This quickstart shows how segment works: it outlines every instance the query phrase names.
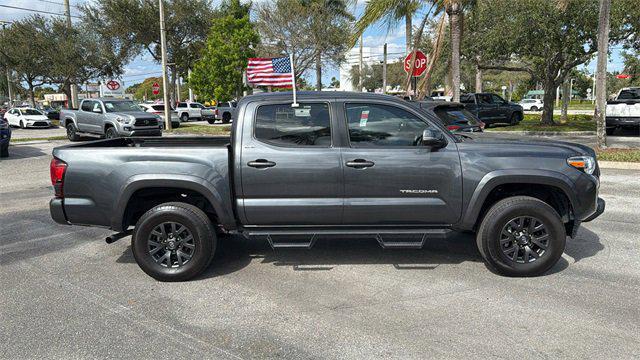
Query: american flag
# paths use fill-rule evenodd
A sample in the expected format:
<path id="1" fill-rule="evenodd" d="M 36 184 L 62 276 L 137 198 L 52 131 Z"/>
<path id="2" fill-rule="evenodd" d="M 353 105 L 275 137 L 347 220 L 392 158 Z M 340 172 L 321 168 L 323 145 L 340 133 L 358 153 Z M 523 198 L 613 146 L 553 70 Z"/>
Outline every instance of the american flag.
<path id="1" fill-rule="evenodd" d="M 279 58 L 249 58 L 247 69 L 247 78 L 248 82 L 254 85 L 280 87 L 292 87 L 292 69 L 290 59 L 289 57 L 281 57 Z"/>

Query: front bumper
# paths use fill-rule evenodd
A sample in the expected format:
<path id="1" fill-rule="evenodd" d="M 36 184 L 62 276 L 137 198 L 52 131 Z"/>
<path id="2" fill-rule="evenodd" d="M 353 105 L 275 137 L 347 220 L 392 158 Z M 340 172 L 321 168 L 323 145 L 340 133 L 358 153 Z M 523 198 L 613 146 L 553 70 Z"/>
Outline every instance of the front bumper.
<path id="1" fill-rule="evenodd" d="M 47 128 L 51 127 L 51 123 L 47 121 L 37 121 L 35 122 L 29 122 L 25 123 L 25 127 L 30 128 Z"/>
<path id="2" fill-rule="evenodd" d="M 50 213 L 53 220 L 57 223 L 61 224 L 70 225 L 66 218 L 66 216 L 64 212 L 63 199 L 58 198 L 54 198 L 50 200 Z"/>
<path id="3" fill-rule="evenodd" d="M 611 116 L 613 117 L 606 117 L 606 127 L 611 127 L 632 126 L 640 126 L 640 117 L 617 117 Z"/>
<path id="4" fill-rule="evenodd" d="M 162 130 L 159 126 L 157 127 L 150 128 L 144 129 L 138 129 L 134 128 L 129 130 L 125 129 L 119 134 L 122 136 L 128 137 L 145 136 L 161 136 L 162 132 Z"/>
<path id="5" fill-rule="evenodd" d="M 599 216 L 604 212 L 606 205 L 605 200 L 601 198 L 598 197 L 597 202 L 597 207 L 595 212 L 591 215 L 582 221 L 583 222 L 588 222 L 593 220 Z"/>

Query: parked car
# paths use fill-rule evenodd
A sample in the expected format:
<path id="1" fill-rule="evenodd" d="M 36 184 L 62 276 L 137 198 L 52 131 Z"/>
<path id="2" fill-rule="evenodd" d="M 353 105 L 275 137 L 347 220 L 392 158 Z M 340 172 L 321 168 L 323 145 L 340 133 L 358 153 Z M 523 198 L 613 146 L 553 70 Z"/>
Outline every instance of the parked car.
<path id="1" fill-rule="evenodd" d="M 214 108 L 215 114 L 215 120 L 221 120 L 224 124 L 231 122 L 232 117 L 235 115 L 236 108 L 238 103 L 234 101 L 227 101 L 225 102 L 218 102 Z M 214 122 L 209 122 L 212 123 Z"/>
<path id="2" fill-rule="evenodd" d="M 4 158 L 9 156 L 9 148 L 11 136 L 11 129 L 7 120 L 1 117 L 0 118 L 0 158 Z"/>
<path id="3" fill-rule="evenodd" d="M 460 102 L 464 104 L 466 108 L 488 126 L 499 123 L 514 125 L 518 124 L 523 118 L 523 108 L 519 105 L 505 100 L 501 97 L 495 94 L 489 93 L 468 93 L 461 95 Z"/>
<path id="4" fill-rule="evenodd" d="M 338 92 L 299 92 L 297 107 L 292 107 L 290 91 L 249 95 L 238 102 L 238 112 L 245 115 L 236 119 L 231 137 L 156 138 L 122 138 L 54 148 L 50 174 L 55 196 L 50 202 L 50 214 L 57 223 L 100 226 L 116 230 L 107 243 L 131 234 L 134 259 L 147 274 L 161 281 L 183 281 L 197 276 L 210 266 L 220 233 L 265 237 L 274 248 L 311 247 L 318 236 L 372 236 L 385 248 L 421 248 L 429 237 L 442 236 L 451 230 L 475 232 L 480 253 L 491 268 L 508 276 L 535 276 L 549 270 L 563 254 L 567 236 L 574 237 L 581 223 L 594 219 L 604 211 L 605 202 L 598 197 L 599 169 L 593 149 L 568 142 L 471 139 L 450 133 L 436 117 L 399 98 L 379 94 Z M 289 237 L 307 237 L 303 243 Z"/>
<path id="5" fill-rule="evenodd" d="M 463 104 L 454 102 L 432 101 L 420 101 L 416 103 L 420 106 L 419 107 L 434 114 L 445 126 L 449 130 L 453 132 L 482 132 L 485 126 L 477 117 L 467 110 Z"/>
<path id="6" fill-rule="evenodd" d="M 624 88 L 620 90 L 614 100 L 608 100 L 606 107 L 606 131 L 607 135 L 612 135 L 617 128 L 632 128 L 637 129 L 640 133 L 640 87 L 631 87 L 629 88 Z"/>
<path id="7" fill-rule="evenodd" d="M 215 113 L 213 109 L 208 109 L 203 105 L 197 102 L 179 102 L 177 105 L 176 110 L 178 114 L 181 121 L 186 122 L 190 120 L 207 120 L 205 121 L 215 120 Z"/>
<path id="8" fill-rule="evenodd" d="M 38 110 L 45 114 L 50 120 L 59 120 L 60 113 L 59 110 L 53 108 L 49 106 L 43 106 L 38 108 Z"/>
<path id="9" fill-rule="evenodd" d="M 518 104 L 522 107 L 524 111 L 542 111 L 543 109 L 543 101 L 540 99 L 535 99 L 532 98 L 528 99 L 522 99 Z"/>
<path id="10" fill-rule="evenodd" d="M 10 126 L 14 126 L 22 128 L 46 128 L 51 127 L 51 122 L 48 117 L 38 110 L 34 108 L 24 107 L 14 108 L 5 113 L 5 118 L 8 122 Z"/>
<path id="11" fill-rule="evenodd" d="M 160 136 L 162 131 L 161 118 L 157 115 L 143 112 L 136 102 L 129 100 L 110 98 L 101 98 L 97 99 L 83 99 L 78 110 L 63 109 L 60 115 L 61 119 L 61 125 L 66 128 L 68 140 L 75 141 L 79 140 L 81 134 L 90 134 L 103 136 L 109 138 L 136 136 Z"/>
<path id="12" fill-rule="evenodd" d="M 150 113 L 157 114 L 161 119 L 161 123 L 164 130 L 165 127 L 165 120 L 164 111 L 165 109 L 164 104 L 145 104 L 143 103 L 139 105 L 143 111 Z M 173 109 L 170 110 L 171 118 L 172 128 L 178 128 L 180 125 L 180 119 L 177 114 L 177 112 Z"/>
<path id="13" fill-rule="evenodd" d="M 443 90 L 433 90 L 430 97 L 434 100 L 437 101 L 452 101 L 452 96 L 446 94 L 448 93 Z"/>

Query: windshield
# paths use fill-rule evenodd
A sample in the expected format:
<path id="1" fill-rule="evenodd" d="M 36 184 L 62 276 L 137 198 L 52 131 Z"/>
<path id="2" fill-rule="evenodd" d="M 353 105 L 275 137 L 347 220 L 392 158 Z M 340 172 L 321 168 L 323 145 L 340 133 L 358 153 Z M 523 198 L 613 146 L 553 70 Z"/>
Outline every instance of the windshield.
<path id="1" fill-rule="evenodd" d="M 467 110 L 463 108 L 448 108 L 436 108 L 434 111 L 443 122 L 445 125 L 472 126 L 478 126 L 478 121 L 474 115 Z"/>
<path id="2" fill-rule="evenodd" d="M 22 109 L 21 112 L 24 115 L 43 115 L 41 112 L 35 109 Z"/>
<path id="3" fill-rule="evenodd" d="M 135 103 L 131 101 L 104 101 L 104 105 L 107 112 L 111 113 L 112 112 L 137 112 L 141 111 L 139 106 Z"/>
<path id="4" fill-rule="evenodd" d="M 640 100 L 640 88 L 636 89 L 628 89 L 622 90 L 618 96 L 617 100 Z"/>

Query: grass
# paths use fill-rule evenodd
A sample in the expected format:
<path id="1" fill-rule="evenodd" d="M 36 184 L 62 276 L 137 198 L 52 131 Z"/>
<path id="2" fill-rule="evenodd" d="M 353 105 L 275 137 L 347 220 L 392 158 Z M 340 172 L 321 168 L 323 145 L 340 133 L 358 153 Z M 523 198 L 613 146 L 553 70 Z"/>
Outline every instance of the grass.
<path id="1" fill-rule="evenodd" d="M 11 143 L 27 142 L 32 141 L 38 141 L 59 140 L 65 140 L 68 138 L 65 136 L 54 136 L 50 137 L 45 137 L 25 138 L 11 138 Z"/>
<path id="2" fill-rule="evenodd" d="M 555 125 L 542 125 L 540 122 L 541 114 L 525 114 L 523 120 L 518 125 L 512 126 L 491 127 L 486 131 L 552 131 L 557 132 L 580 131 L 595 131 L 595 123 L 592 115 L 568 115 L 568 120 L 563 123 L 560 120 L 560 115 L 554 115 Z"/>
<path id="3" fill-rule="evenodd" d="M 597 150 L 597 156 L 599 161 L 604 161 L 627 162 L 640 162 L 640 149 L 608 149 L 604 150 Z"/>
<path id="4" fill-rule="evenodd" d="M 231 125 L 208 125 L 190 124 L 186 124 L 182 123 L 178 129 L 173 129 L 167 133 L 174 134 L 183 134 L 206 135 L 229 135 L 230 133 Z"/>

